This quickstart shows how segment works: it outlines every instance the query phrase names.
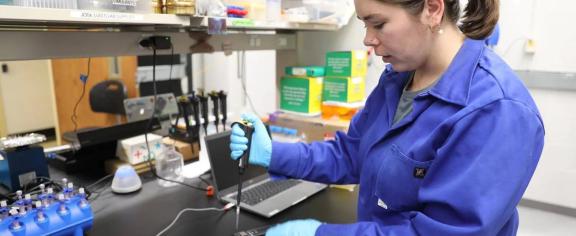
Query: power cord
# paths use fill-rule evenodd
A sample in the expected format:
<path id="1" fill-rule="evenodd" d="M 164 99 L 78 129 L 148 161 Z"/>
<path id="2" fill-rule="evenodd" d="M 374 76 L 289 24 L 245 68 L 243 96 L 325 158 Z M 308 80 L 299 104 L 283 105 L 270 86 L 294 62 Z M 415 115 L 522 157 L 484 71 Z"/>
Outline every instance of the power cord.
<path id="1" fill-rule="evenodd" d="M 87 74 L 85 75 L 81 74 L 80 77 L 81 82 L 83 83 L 82 90 L 80 97 L 77 101 L 73 109 L 73 113 L 71 117 L 71 121 L 73 122 L 74 127 L 73 132 L 74 130 L 74 134 L 76 134 L 78 126 L 77 119 L 78 119 L 77 112 L 78 107 L 84 96 L 86 91 L 86 85 L 88 78 L 89 80 L 90 73 L 91 57 L 88 58 L 87 69 Z"/>
<path id="2" fill-rule="evenodd" d="M 173 220 L 170 224 L 157 234 L 155 236 L 159 236 L 165 233 L 176 223 L 183 213 L 187 212 L 188 211 L 198 212 L 209 211 L 214 211 L 223 212 L 228 210 L 234 206 L 234 204 L 233 203 L 229 203 L 222 208 L 186 208 L 181 210 Z"/>
<path id="3" fill-rule="evenodd" d="M 169 81 L 173 80 L 172 79 L 172 76 L 174 60 L 174 48 L 175 47 L 171 46 L 171 53 L 170 64 L 169 77 Z"/>
<path id="4" fill-rule="evenodd" d="M 91 184 L 87 186 L 86 185 L 86 189 L 90 189 L 95 186 L 108 179 L 114 176 L 113 174 L 108 174 L 110 175 L 107 175 L 98 180 Z"/>
<path id="5" fill-rule="evenodd" d="M 162 177 L 157 174 L 156 170 L 152 164 L 151 157 L 152 153 L 150 149 L 148 138 L 148 133 L 150 130 L 153 121 L 156 115 L 157 90 L 156 81 L 156 65 L 157 51 L 155 47 L 152 47 L 153 51 L 153 66 L 153 95 L 154 99 L 153 106 L 153 112 L 150 118 L 146 127 L 145 134 L 144 134 L 147 151 L 148 152 L 147 159 L 147 164 L 150 170 L 155 177 L 162 180 L 169 182 L 175 183 L 197 190 L 207 192 L 210 190 L 208 189 L 195 186 L 183 182 L 167 179 Z M 173 49 L 172 52 L 173 54 Z"/>
<path id="6" fill-rule="evenodd" d="M 240 76 L 238 77 L 240 80 L 244 94 L 244 95 L 247 99 L 250 107 L 252 111 L 255 114 L 259 117 L 261 117 L 260 115 L 255 108 L 255 107 L 249 94 L 246 87 L 246 58 L 245 51 L 241 51 L 237 53 L 239 53 L 239 58 L 237 59 L 241 59 L 241 61 L 239 66 L 241 69 Z"/>
<path id="7" fill-rule="evenodd" d="M 208 181 L 201 176 L 198 176 L 199 179 L 208 187 L 208 186 L 212 186 Z"/>

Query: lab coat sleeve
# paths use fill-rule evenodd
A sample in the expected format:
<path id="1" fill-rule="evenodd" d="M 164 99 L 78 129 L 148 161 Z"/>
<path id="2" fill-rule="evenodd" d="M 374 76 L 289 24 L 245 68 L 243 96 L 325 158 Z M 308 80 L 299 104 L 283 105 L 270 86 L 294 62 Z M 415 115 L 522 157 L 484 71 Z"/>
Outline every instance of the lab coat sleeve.
<path id="1" fill-rule="evenodd" d="M 332 141 L 305 143 L 287 143 L 273 142 L 271 163 L 268 169 L 271 175 L 275 176 L 280 175 L 292 178 L 303 179 L 316 182 L 346 184 L 358 183 L 359 175 L 359 161 L 358 146 L 360 141 L 360 137 L 364 129 L 363 125 L 368 114 L 368 103 L 366 108 L 362 110 L 352 119 L 347 133 L 341 132 L 336 132 L 336 139 Z"/>
<path id="2" fill-rule="evenodd" d="M 542 122 L 537 112 L 519 102 L 503 99 L 474 110 L 457 121 L 450 127 L 445 128 L 446 137 L 438 145 L 436 152 L 437 156 L 428 170 L 423 180 L 418 193 L 419 207 L 400 213 L 407 215 L 407 220 L 397 225 L 383 225 L 376 222 L 362 222 L 346 225 L 323 224 L 315 235 L 466 235 L 497 235 L 513 214 L 534 172 L 543 147 L 544 130 Z"/>

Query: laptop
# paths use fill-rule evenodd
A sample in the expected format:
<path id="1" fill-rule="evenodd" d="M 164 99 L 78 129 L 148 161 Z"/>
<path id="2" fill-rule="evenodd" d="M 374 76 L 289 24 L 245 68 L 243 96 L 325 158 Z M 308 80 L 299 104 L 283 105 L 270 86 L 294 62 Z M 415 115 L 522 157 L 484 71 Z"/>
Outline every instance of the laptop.
<path id="1" fill-rule="evenodd" d="M 249 165 L 242 176 L 243 184 L 242 196 L 240 207 L 250 212 L 269 218 L 286 209 L 300 202 L 326 188 L 328 185 L 300 180 L 291 179 L 283 180 L 271 180 L 265 168 L 253 165 Z M 205 137 L 205 144 L 211 166 L 212 175 L 216 192 L 219 199 L 224 202 L 236 204 L 237 185 L 239 181 L 238 167 L 238 163 L 230 158 L 230 130 Z"/>

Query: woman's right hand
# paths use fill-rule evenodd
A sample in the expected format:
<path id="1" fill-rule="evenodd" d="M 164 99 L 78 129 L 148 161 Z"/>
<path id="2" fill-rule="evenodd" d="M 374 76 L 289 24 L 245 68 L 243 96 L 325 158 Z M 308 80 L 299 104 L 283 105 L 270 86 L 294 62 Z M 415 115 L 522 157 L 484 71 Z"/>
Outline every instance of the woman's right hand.
<path id="1" fill-rule="evenodd" d="M 268 167 L 270 163 L 272 151 L 272 143 L 266 128 L 261 120 L 253 114 L 243 114 L 240 118 L 253 124 L 254 130 L 252 137 L 249 159 L 249 163 L 265 167 Z M 248 148 L 248 140 L 245 136 L 245 132 L 237 125 L 233 125 L 230 140 L 231 158 L 236 161 Z"/>

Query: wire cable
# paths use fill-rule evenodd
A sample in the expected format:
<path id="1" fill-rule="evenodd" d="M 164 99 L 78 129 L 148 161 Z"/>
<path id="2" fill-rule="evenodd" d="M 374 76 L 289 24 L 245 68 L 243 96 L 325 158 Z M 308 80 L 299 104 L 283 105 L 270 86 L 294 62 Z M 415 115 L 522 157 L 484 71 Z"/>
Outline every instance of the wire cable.
<path id="1" fill-rule="evenodd" d="M 207 185 L 205 186 L 211 186 L 211 184 L 205 179 L 201 176 L 198 176 L 199 179 L 205 184 Z"/>
<path id="2" fill-rule="evenodd" d="M 172 73 L 174 61 L 173 62 L 174 58 L 174 48 L 175 47 L 171 46 L 171 55 L 170 64 L 169 77 L 169 81 L 173 80 L 172 79 Z"/>
<path id="3" fill-rule="evenodd" d="M 152 152 L 151 152 L 148 139 L 148 132 L 150 131 L 152 123 L 156 115 L 157 88 L 156 83 L 156 57 L 157 53 L 156 49 L 153 49 L 153 59 L 152 57 L 153 63 L 153 72 L 152 76 L 153 82 L 153 95 L 154 99 L 153 106 L 153 111 L 151 116 L 146 127 L 144 135 L 146 147 L 148 153 L 147 158 L 147 164 L 150 170 L 155 177 L 162 180 L 169 182 L 175 183 L 194 189 L 206 192 L 207 189 L 191 185 L 183 182 L 167 179 L 162 177 L 157 174 L 155 169 L 152 164 L 151 157 Z"/>
<path id="4" fill-rule="evenodd" d="M 259 117 L 261 117 L 260 115 L 255 108 L 255 107 L 249 94 L 246 87 L 246 58 L 245 51 L 241 51 L 237 53 L 241 54 L 240 55 L 239 59 L 241 59 L 240 65 L 238 66 L 242 69 L 240 69 L 240 76 L 238 77 L 240 80 L 244 94 L 244 95 L 247 99 L 250 107 L 255 114 Z"/>
<path id="5" fill-rule="evenodd" d="M 186 208 L 181 210 L 173 220 L 170 224 L 157 234 L 155 235 L 158 236 L 159 236 L 163 234 L 169 230 L 178 220 L 181 216 L 182 214 L 188 211 L 198 212 L 207 211 L 217 211 L 222 212 L 227 210 L 232 206 L 228 206 L 228 205 L 223 208 L 196 208 L 198 209 L 192 208 Z"/>
<path id="6" fill-rule="evenodd" d="M 84 96 L 86 91 L 86 85 L 88 78 L 89 80 L 90 73 L 91 57 L 88 58 L 87 69 L 87 74 L 84 78 L 81 74 L 81 80 L 83 84 L 81 94 L 75 105 L 73 109 L 73 113 L 71 117 L 71 121 L 73 122 L 74 127 L 73 132 L 74 130 L 74 134 L 76 134 L 78 126 L 77 119 L 78 119 L 77 112 L 78 107 Z"/>
<path id="7" fill-rule="evenodd" d="M 95 186 L 111 177 L 115 176 L 112 174 L 108 174 L 110 175 L 107 175 L 103 177 L 95 182 L 87 186 L 86 185 L 86 189 L 90 189 Z"/>

